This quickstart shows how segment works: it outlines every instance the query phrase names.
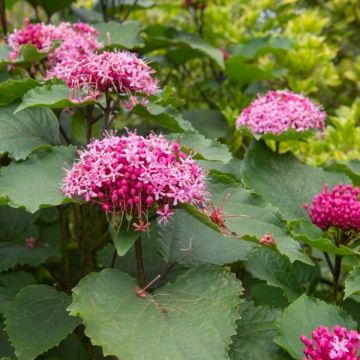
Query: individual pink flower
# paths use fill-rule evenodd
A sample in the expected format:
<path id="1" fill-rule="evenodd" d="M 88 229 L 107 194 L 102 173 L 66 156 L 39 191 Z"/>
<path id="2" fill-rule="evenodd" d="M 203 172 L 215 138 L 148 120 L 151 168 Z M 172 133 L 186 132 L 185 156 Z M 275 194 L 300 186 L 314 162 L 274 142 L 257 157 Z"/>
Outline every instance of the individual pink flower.
<path id="1" fill-rule="evenodd" d="M 331 333 L 328 327 L 320 326 L 312 332 L 312 338 L 310 339 L 303 335 L 299 338 L 305 345 L 303 360 L 359 360 L 360 356 L 358 355 L 359 347 L 359 333 L 354 330 L 348 330 L 344 327 L 336 325 Z"/>
<path id="2" fill-rule="evenodd" d="M 132 96 L 134 94 L 154 95 L 158 88 L 158 81 L 152 77 L 154 70 L 145 63 L 142 59 L 138 58 L 136 54 L 125 51 L 108 52 L 106 51 L 99 54 L 84 57 L 78 61 L 70 61 L 59 63 L 54 69 L 51 75 L 56 77 L 65 81 L 71 90 L 71 98 L 75 101 L 84 101 L 90 99 L 95 99 L 106 92 L 124 94 L 129 96 L 131 100 L 137 103 L 137 99 Z"/>
<path id="3" fill-rule="evenodd" d="M 266 234 L 262 236 L 259 241 L 260 243 L 267 246 L 271 246 L 275 245 L 275 243 L 274 236 L 271 234 Z"/>
<path id="4" fill-rule="evenodd" d="M 344 185 L 340 183 L 334 187 L 332 191 L 329 191 L 327 183 L 325 184 L 321 193 L 314 196 L 311 205 L 305 204 L 304 206 L 308 212 L 312 222 L 322 230 L 326 230 L 332 227 L 342 230 L 351 230 L 360 231 L 360 203 L 358 199 L 360 192 L 360 188 L 354 187 L 350 184 Z"/>
<path id="5" fill-rule="evenodd" d="M 151 134 L 147 137 L 143 137 L 131 132 L 127 134 L 119 137 L 110 135 L 100 140 L 95 140 L 87 145 L 86 149 L 79 152 L 80 158 L 67 172 L 62 189 L 65 195 L 73 198 L 80 197 L 86 201 L 101 204 L 105 212 L 130 219 L 136 230 L 145 231 L 147 227 L 149 215 L 159 215 L 159 223 L 166 223 L 173 214 L 175 208 L 178 204 L 187 203 L 202 207 L 205 201 L 206 190 L 204 173 L 195 162 L 191 156 L 182 152 L 178 143 L 168 141 L 164 136 Z"/>
<path id="6" fill-rule="evenodd" d="M 20 55 L 20 47 L 26 44 L 30 44 L 34 46 L 40 51 L 49 51 L 56 41 L 61 43 L 48 55 L 48 70 L 60 62 L 69 61 L 78 61 L 84 56 L 90 55 L 102 47 L 102 44 L 97 41 L 98 34 L 97 30 L 89 25 L 82 23 L 71 24 L 66 22 L 62 22 L 57 26 L 50 24 L 39 23 L 33 24 L 26 20 L 24 29 L 16 30 L 8 36 L 7 41 L 12 50 L 9 55 L 10 60 L 14 60 Z"/>
<path id="7" fill-rule="evenodd" d="M 315 129 L 324 130 L 326 114 L 321 108 L 306 97 L 287 90 L 276 90 L 267 92 L 264 96 L 260 96 L 244 109 L 236 121 L 236 128 L 247 127 L 255 134 L 262 134 L 269 133 L 278 135 L 291 129 L 294 129 L 299 132 Z"/>

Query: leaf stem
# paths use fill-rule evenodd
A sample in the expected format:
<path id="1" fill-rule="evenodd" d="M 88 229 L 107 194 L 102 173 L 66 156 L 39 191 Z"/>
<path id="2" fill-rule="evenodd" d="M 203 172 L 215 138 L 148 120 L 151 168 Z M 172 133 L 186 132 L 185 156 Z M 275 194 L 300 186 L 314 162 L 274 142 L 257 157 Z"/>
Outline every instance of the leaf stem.
<path id="1" fill-rule="evenodd" d="M 278 154 L 280 154 L 280 142 L 279 141 L 275 141 L 275 152 Z"/>
<path id="2" fill-rule="evenodd" d="M 337 297 L 339 287 L 339 283 L 341 270 L 341 265 L 342 257 L 338 255 L 336 255 L 335 258 L 334 277 L 333 287 L 334 299 L 336 303 L 338 302 Z"/>
<path id="3" fill-rule="evenodd" d="M 137 237 L 139 238 L 135 241 L 135 249 L 137 266 L 138 276 L 139 285 L 142 289 L 144 287 L 145 283 L 145 276 L 144 263 L 142 250 L 141 237 Z"/>
<path id="4" fill-rule="evenodd" d="M 326 261 L 333 276 L 334 276 L 334 266 L 331 261 L 329 254 L 326 252 L 324 252 L 324 254 Z"/>

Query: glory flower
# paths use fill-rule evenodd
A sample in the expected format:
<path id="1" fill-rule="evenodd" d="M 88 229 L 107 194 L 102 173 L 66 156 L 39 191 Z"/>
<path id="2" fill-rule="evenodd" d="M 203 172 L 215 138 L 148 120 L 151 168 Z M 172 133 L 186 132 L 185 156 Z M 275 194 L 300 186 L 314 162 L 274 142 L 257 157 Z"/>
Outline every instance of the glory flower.
<path id="1" fill-rule="evenodd" d="M 247 107 L 243 111 L 236 121 L 237 128 L 243 127 L 247 127 L 255 134 L 262 134 L 269 133 L 278 135 L 288 130 L 293 129 L 299 132 L 313 129 L 324 130 L 326 114 L 321 108 L 306 97 L 286 90 L 269 91 L 265 96 L 260 96 Z"/>
<path id="2" fill-rule="evenodd" d="M 178 143 L 169 141 L 161 135 L 151 134 L 147 137 L 142 137 L 133 132 L 129 132 L 121 137 L 110 135 L 100 140 L 95 140 L 88 144 L 86 149 L 79 152 L 80 158 L 67 172 L 62 190 L 67 197 L 80 197 L 86 201 L 101 204 L 104 211 L 130 219 L 135 228 L 139 230 L 147 228 L 149 215 L 158 215 L 158 221 L 166 223 L 173 214 L 176 206 L 182 203 L 189 203 L 195 206 L 204 206 L 206 190 L 204 173 L 195 162 L 192 157 L 181 151 Z"/>
<path id="3" fill-rule="evenodd" d="M 304 205 L 308 212 L 312 222 L 322 230 L 326 230 L 332 227 L 345 231 L 350 230 L 360 231 L 360 203 L 358 199 L 360 192 L 360 188 L 354 187 L 350 184 L 344 185 L 340 183 L 331 190 L 330 192 L 327 184 L 325 184 L 321 193 L 314 196 L 311 205 L 306 204 Z"/>
<path id="4" fill-rule="evenodd" d="M 158 84 L 157 80 L 152 78 L 154 71 L 141 59 L 134 54 L 126 51 L 108 52 L 106 51 L 100 54 L 85 57 L 81 60 L 76 62 L 70 61 L 58 64 L 53 71 L 52 75 L 64 80 L 72 91 L 72 99 L 76 101 L 83 101 L 89 99 L 94 99 L 106 92 L 111 92 L 130 95 L 139 93 L 147 95 L 154 95 L 158 88 Z"/>
<path id="5" fill-rule="evenodd" d="M 359 333 L 354 330 L 348 330 L 344 327 L 336 326 L 334 326 L 332 333 L 328 327 L 320 326 L 312 332 L 312 338 L 310 339 L 303 335 L 299 338 L 305 345 L 304 353 L 305 357 L 302 360 L 359 360 L 360 356 L 358 355 L 359 345 Z"/>
<path id="6" fill-rule="evenodd" d="M 61 43 L 48 56 L 48 70 L 60 62 L 80 60 L 83 56 L 92 54 L 103 46 L 97 41 L 98 33 L 96 29 L 91 26 L 84 23 L 79 23 L 71 24 L 66 22 L 62 22 L 57 26 L 50 24 L 39 23 L 33 25 L 26 19 L 24 29 L 16 30 L 8 36 L 7 42 L 12 49 L 9 55 L 10 60 L 14 60 L 20 55 L 20 47 L 26 44 L 30 44 L 34 46 L 40 51 L 49 51 L 56 41 Z"/>

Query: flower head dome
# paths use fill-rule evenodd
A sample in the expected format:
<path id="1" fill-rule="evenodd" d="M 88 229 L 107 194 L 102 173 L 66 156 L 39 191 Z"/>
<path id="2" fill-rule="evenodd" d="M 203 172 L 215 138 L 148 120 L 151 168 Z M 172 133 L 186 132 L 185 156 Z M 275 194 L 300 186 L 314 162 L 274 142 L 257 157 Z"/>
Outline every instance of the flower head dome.
<path id="1" fill-rule="evenodd" d="M 360 193 L 360 189 L 349 184 L 346 185 L 340 184 L 334 187 L 332 191 L 329 191 L 327 184 L 325 184 L 321 193 L 314 196 L 310 208 L 306 203 L 305 206 L 313 223 L 323 230 L 333 227 L 343 230 L 351 230 L 360 231 L 360 204 L 358 197 Z"/>
<path id="2" fill-rule="evenodd" d="M 303 360 L 359 360 L 360 356 L 358 356 L 359 344 L 359 335 L 357 331 L 353 330 L 348 331 L 345 327 L 335 326 L 331 332 L 328 327 L 320 326 L 312 332 L 312 340 L 303 335 L 299 338 L 305 345 L 304 354 L 305 356 Z"/>
<path id="3" fill-rule="evenodd" d="M 89 99 L 94 99 L 106 92 L 113 92 L 127 94 L 141 93 L 147 95 L 154 95 L 158 88 L 158 84 L 157 80 L 152 78 L 154 71 L 142 60 L 132 53 L 125 51 L 109 52 L 105 51 L 104 53 L 84 57 L 80 60 L 76 62 L 70 60 L 66 62 L 59 63 L 54 69 L 51 75 L 59 78 L 65 81 L 72 90 L 72 98 L 76 101 L 83 101 Z"/>
<path id="4" fill-rule="evenodd" d="M 80 158 L 67 173 L 64 180 L 63 191 L 67 197 L 81 197 L 85 200 L 101 204 L 104 211 L 117 215 L 131 217 L 135 227 L 148 222 L 148 216 L 155 213 L 159 214 L 159 222 L 165 222 L 173 215 L 176 204 L 189 203 L 199 207 L 205 203 L 206 190 L 204 173 L 190 156 L 182 152 L 177 142 L 170 142 L 161 135 L 150 134 L 147 138 L 140 136 L 135 133 L 130 132 L 120 137 L 110 135 L 100 140 L 95 140 L 87 145 L 86 149 L 80 152 Z"/>
<path id="5" fill-rule="evenodd" d="M 79 60 L 84 56 L 92 54 L 103 46 L 97 41 L 98 33 L 96 29 L 91 26 L 84 23 L 79 23 L 71 24 L 66 22 L 62 22 L 57 26 L 50 24 L 46 24 L 42 23 L 32 24 L 27 20 L 25 23 L 25 28 L 21 30 L 16 30 L 8 36 L 7 42 L 12 49 L 9 55 L 11 60 L 15 60 L 19 55 L 21 46 L 27 44 L 31 44 L 41 51 L 48 51 L 53 45 L 55 41 L 59 41 L 60 45 L 53 50 L 48 56 L 48 69 L 60 62 L 68 60 L 75 61 Z"/>
<path id="6" fill-rule="evenodd" d="M 270 91 L 263 96 L 260 96 L 247 107 L 243 111 L 236 121 L 237 129 L 244 126 L 247 127 L 255 134 L 262 134 L 269 133 L 278 135 L 288 130 L 293 129 L 299 132 L 313 129 L 324 130 L 326 114 L 319 106 L 314 104 L 311 100 L 304 96 L 285 90 L 277 90 L 275 91 Z"/>

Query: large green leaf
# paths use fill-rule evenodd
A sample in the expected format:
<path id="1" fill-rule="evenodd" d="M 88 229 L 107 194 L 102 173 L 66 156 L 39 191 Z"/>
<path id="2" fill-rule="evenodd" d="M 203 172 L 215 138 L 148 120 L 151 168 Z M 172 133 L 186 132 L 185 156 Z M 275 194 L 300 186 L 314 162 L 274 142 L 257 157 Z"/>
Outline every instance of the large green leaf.
<path id="1" fill-rule="evenodd" d="M 63 108 L 70 107 L 83 106 L 92 102 L 93 101 L 87 101 L 80 103 L 75 103 L 70 100 L 70 89 L 65 85 L 52 85 L 48 84 L 48 85 L 41 86 L 34 88 L 29 91 L 24 95 L 22 103 L 18 107 L 15 112 L 16 113 L 27 108 L 35 107 L 56 108 Z"/>
<path id="2" fill-rule="evenodd" d="M 278 332 L 275 321 L 281 311 L 263 306 L 255 306 L 255 304 L 251 302 L 246 302 L 241 305 L 239 312 L 241 319 L 237 321 L 237 334 L 232 337 L 232 343 L 229 354 L 231 360 L 281 360 L 290 359 L 286 355 L 282 353 L 278 346 L 272 342 L 274 336 L 278 335 Z"/>
<path id="3" fill-rule="evenodd" d="M 170 105 L 166 106 L 159 105 L 152 102 L 148 102 L 150 103 L 146 107 L 138 105 L 133 109 L 133 113 L 149 120 L 157 124 L 174 132 L 182 132 L 192 130 L 194 130 L 192 126 L 189 122 L 185 120 L 180 112 Z"/>
<path id="4" fill-rule="evenodd" d="M 245 259 L 257 245 L 253 243 L 225 236 L 216 231 L 211 229 L 192 216 L 182 209 L 178 209 L 168 225 L 167 226 L 156 224 L 150 231 L 149 238 L 145 238 L 144 241 L 155 241 L 159 247 L 159 251 L 166 263 L 170 264 L 177 263 L 190 267 L 208 263 L 221 265 Z"/>
<path id="5" fill-rule="evenodd" d="M 208 139 L 203 135 L 199 133 L 195 132 L 185 132 L 187 133 L 175 134 L 171 134 L 168 138 L 180 140 L 181 146 L 184 146 L 194 150 L 197 154 L 203 157 L 204 159 L 214 161 L 220 161 L 224 163 L 228 163 L 232 158 L 232 156 L 227 146 L 216 141 Z"/>
<path id="6" fill-rule="evenodd" d="M 282 316 L 278 319 L 277 323 L 281 334 L 273 340 L 286 350 L 296 359 L 300 359 L 303 355 L 304 345 L 300 340 L 300 336 L 303 335 L 310 337 L 313 330 L 321 325 L 331 327 L 336 325 L 345 326 L 349 329 L 356 329 L 357 326 L 355 322 L 345 311 L 338 307 L 326 303 L 320 300 L 311 298 L 305 295 L 303 295 L 286 308 Z"/>
<path id="7" fill-rule="evenodd" d="M 312 262 L 302 251 L 298 242 L 292 239 L 283 221 L 277 215 L 273 208 L 269 205 L 262 201 L 260 197 L 243 188 L 238 183 L 228 184 L 218 183 L 210 186 L 208 190 L 213 194 L 212 201 L 219 206 L 222 202 L 224 204 L 225 218 L 225 223 L 228 228 L 240 236 L 252 240 L 260 239 L 264 234 L 273 234 L 278 251 L 282 254 L 287 256 L 291 262 L 298 260 L 312 265 Z"/>
<path id="8" fill-rule="evenodd" d="M 243 181 L 246 186 L 252 189 L 279 209 L 284 217 L 288 220 L 300 218 L 308 219 L 308 216 L 303 207 L 304 203 L 311 202 L 312 196 L 320 192 L 326 182 L 331 187 L 340 182 L 347 183 L 351 181 L 343 174 L 326 172 L 320 168 L 316 168 L 303 164 L 291 154 L 278 155 L 270 150 L 263 142 L 254 142 L 247 151 L 242 167 Z"/>
<path id="9" fill-rule="evenodd" d="M 66 311 L 71 299 L 67 294 L 56 291 L 54 288 L 44 285 L 30 285 L 20 291 L 6 313 L 6 330 L 15 349 L 15 352 L 19 360 L 32 360 L 42 353 L 55 346 L 77 327 L 80 323 L 79 318 L 70 317 Z M 38 339 L 42 341 L 35 341 L 34 337 Z"/>
<path id="10" fill-rule="evenodd" d="M 246 269 L 256 278 L 266 281 L 268 285 L 279 287 L 284 291 L 288 298 L 292 300 L 305 292 L 312 292 L 320 279 L 320 272 L 318 266 L 312 266 L 299 262 L 292 264 L 284 257 L 275 252 L 263 247 L 251 253 L 246 262 Z"/>
<path id="11" fill-rule="evenodd" d="M 113 47 L 119 48 L 132 49 L 136 47 L 141 47 L 144 43 L 140 36 L 140 32 L 142 28 L 142 24 L 136 21 L 128 21 L 121 23 L 111 21 L 107 22 L 101 22 L 94 25 L 99 32 L 99 41 L 105 45 L 110 45 Z M 108 33 L 110 36 L 111 43 L 108 44 Z"/>
<path id="12" fill-rule="evenodd" d="M 0 241 L 9 241 L 15 236 L 20 233 L 31 223 L 33 216 L 29 213 L 22 209 L 16 209 L 6 205 L 2 205 L 4 206 L 0 206 Z"/>
<path id="13" fill-rule="evenodd" d="M 346 298 L 352 295 L 359 295 L 360 293 L 360 267 L 355 267 L 345 281 L 345 287 L 344 298 Z"/>
<path id="14" fill-rule="evenodd" d="M 230 133 L 230 129 L 223 113 L 217 110 L 205 109 L 193 109 L 182 112 L 185 119 L 190 121 L 194 128 L 207 137 L 211 139 L 217 139 L 222 137 L 226 137 Z"/>
<path id="15" fill-rule="evenodd" d="M 0 83 L 0 107 L 11 103 L 17 99 L 21 98 L 23 95 L 31 89 L 40 85 L 38 81 L 30 78 L 19 80 L 10 79 Z"/>
<path id="16" fill-rule="evenodd" d="M 65 173 L 63 168 L 70 167 L 75 157 L 75 147 L 58 146 L 49 151 L 32 155 L 25 161 L 17 163 L 13 163 L 1 169 L 0 176 L 0 198 L 14 207 L 23 207 L 32 213 L 42 207 L 58 205 L 62 203 L 65 198 L 60 188 Z"/>
<path id="17" fill-rule="evenodd" d="M 222 68 L 224 68 L 224 61 L 222 52 L 208 43 L 203 39 L 192 34 L 180 31 L 173 28 L 158 24 L 154 25 L 151 25 L 145 29 L 147 45 L 144 51 L 147 52 L 157 49 L 162 48 L 178 47 L 180 49 L 191 49 L 197 51 L 200 55 L 204 55 L 210 58 Z"/>
<path id="18" fill-rule="evenodd" d="M 60 144 L 59 128 L 57 119 L 51 110 L 47 109 L 27 109 L 19 113 L 15 114 L 16 104 L 0 108 L 0 153 L 7 153 L 16 160 L 25 159 L 31 152 L 35 150 L 48 148 L 54 145 Z"/>
<path id="19" fill-rule="evenodd" d="M 5 274 L 0 274 L 0 313 L 4 313 L 15 297 L 18 292 L 24 287 L 28 285 L 35 284 L 36 282 L 34 278 L 31 274 L 21 271 L 17 272 L 13 272 Z"/>
<path id="20" fill-rule="evenodd" d="M 333 162 L 327 163 L 325 169 L 328 171 L 340 171 L 345 173 L 352 181 L 354 185 L 359 186 L 360 186 L 360 161 L 358 160 L 352 160 L 350 161 L 341 163 Z"/>
<path id="21" fill-rule="evenodd" d="M 50 257 L 58 255 L 58 249 L 54 244 L 48 243 L 35 248 L 28 248 L 24 245 L 6 244 L 0 247 L 0 272 L 6 271 L 19 265 L 24 265 L 37 266 L 43 263 Z"/>
<path id="22" fill-rule="evenodd" d="M 175 283 L 168 283 L 145 298 L 138 297 L 135 292 L 137 281 L 116 269 L 107 269 L 95 274 L 91 274 L 80 282 L 74 290 L 73 302 L 69 308 L 71 314 L 82 318 L 86 333 L 91 339 L 93 344 L 101 346 L 105 355 L 112 355 L 122 359 L 132 360 L 159 359 L 185 360 L 192 359 L 228 359 L 227 350 L 230 343 L 230 338 L 235 332 L 235 322 L 239 316 L 237 312 L 242 288 L 240 282 L 230 273 L 219 267 L 208 265 L 189 270 L 184 274 L 179 276 Z"/>
<path id="23" fill-rule="evenodd" d="M 3 360 L 9 360 L 9 359 L 13 360 L 17 360 L 14 350 L 11 345 L 9 341 L 8 337 L 4 329 L 4 324 L 2 320 L 0 318 L 0 359 Z"/>
<path id="24" fill-rule="evenodd" d="M 44 9 L 44 10 L 48 16 L 50 16 L 54 13 L 58 11 L 66 8 L 71 5 L 71 3 L 75 1 L 76 0 L 63 0 L 59 1 L 49 0 L 27 0 L 34 6 L 39 6 Z"/>

